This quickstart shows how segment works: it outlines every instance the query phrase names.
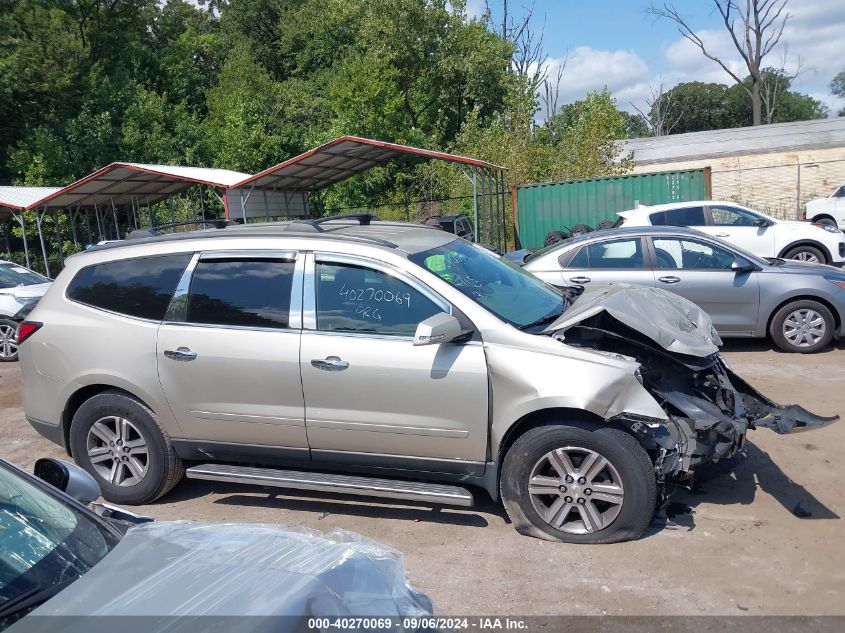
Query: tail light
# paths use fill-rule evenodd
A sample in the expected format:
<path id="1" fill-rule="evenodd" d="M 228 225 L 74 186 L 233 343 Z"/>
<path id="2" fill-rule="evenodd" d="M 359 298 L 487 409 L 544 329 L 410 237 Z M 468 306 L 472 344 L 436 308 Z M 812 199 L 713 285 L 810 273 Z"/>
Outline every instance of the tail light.
<path id="1" fill-rule="evenodd" d="M 35 332 L 41 328 L 43 324 L 39 322 L 24 321 L 19 324 L 17 331 L 17 344 L 19 345 L 32 336 Z"/>

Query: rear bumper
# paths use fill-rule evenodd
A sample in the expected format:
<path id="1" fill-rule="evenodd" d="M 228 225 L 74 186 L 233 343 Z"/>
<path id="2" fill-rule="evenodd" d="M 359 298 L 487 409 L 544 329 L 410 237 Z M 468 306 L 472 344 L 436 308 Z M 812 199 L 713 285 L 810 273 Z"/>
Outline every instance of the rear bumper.
<path id="1" fill-rule="evenodd" d="M 55 444 L 56 444 L 67 450 L 63 430 L 61 425 L 55 425 L 29 416 L 25 416 L 30 425 L 41 435 Z"/>

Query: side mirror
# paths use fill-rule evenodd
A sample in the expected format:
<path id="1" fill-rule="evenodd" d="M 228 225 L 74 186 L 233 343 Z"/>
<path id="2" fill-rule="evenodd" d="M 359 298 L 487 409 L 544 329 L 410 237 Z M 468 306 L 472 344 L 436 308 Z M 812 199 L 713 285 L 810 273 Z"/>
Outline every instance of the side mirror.
<path id="1" fill-rule="evenodd" d="M 736 256 L 734 260 L 731 265 L 731 269 L 735 272 L 740 273 L 750 272 L 756 270 L 756 266 L 746 259 L 740 256 Z"/>
<path id="2" fill-rule="evenodd" d="M 458 338 L 464 333 L 457 318 L 447 313 L 438 313 L 419 323 L 416 330 L 413 341 L 413 346 L 448 343 Z"/>
<path id="3" fill-rule="evenodd" d="M 86 505 L 94 501 L 101 496 L 101 490 L 96 480 L 87 472 L 78 466 L 54 458 L 42 458 L 36 461 L 34 468 L 35 476 L 72 497 L 78 501 Z"/>

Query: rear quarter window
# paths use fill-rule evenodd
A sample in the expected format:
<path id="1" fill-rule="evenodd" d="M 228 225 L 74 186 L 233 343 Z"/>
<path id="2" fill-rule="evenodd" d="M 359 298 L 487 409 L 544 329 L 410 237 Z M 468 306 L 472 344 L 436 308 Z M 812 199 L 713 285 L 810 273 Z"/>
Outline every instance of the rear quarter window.
<path id="1" fill-rule="evenodd" d="M 66 294 L 69 299 L 83 304 L 129 316 L 154 320 L 162 320 L 173 293 L 190 259 L 192 254 L 175 254 L 122 260 L 90 265 L 81 269 L 69 283 Z"/>

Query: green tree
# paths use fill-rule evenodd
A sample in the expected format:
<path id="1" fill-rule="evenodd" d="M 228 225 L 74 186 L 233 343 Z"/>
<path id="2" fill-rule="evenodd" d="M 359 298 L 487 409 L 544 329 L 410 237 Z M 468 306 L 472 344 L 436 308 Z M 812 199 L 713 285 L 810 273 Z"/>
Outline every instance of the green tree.
<path id="1" fill-rule="evenodd" d="M 845 99 L 845 69 L 836 75 L 831 81 L 829 86 L 831 93 L 841 99 Z M 845 116 L 845 107 L 838 112 L 838 116 Z"/>

